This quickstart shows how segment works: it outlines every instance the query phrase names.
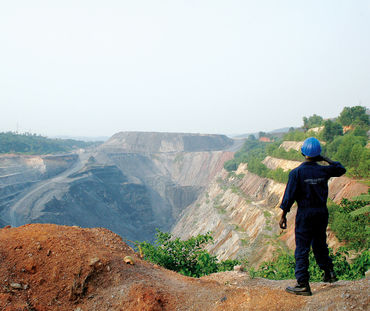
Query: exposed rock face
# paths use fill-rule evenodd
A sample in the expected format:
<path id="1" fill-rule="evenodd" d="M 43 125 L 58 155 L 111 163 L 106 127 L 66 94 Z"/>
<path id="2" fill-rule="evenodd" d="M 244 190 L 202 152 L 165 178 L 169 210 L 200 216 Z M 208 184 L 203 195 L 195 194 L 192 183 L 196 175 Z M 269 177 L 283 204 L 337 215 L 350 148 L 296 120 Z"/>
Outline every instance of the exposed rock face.
<path id="1" fill-rule="evenodd" d="M 368 187 L 366 184 L 357 182 L 356 181 L 346 177 L 336 178 L 332 179 L 329 183 L 329 198 L 333 200 L 335 203 L 339 203 L 344 198 L 350 198 L 354 196 L 358 196 L 359 195 L 368 193 Z"/>
<path id="2" fill-rule="evenodd" d="M 297 151 L 300 151 L 303 144 L 303 142 L 297 141 L 284 141 L 281 145 L 280 147 L 286 149 L 284 150 L 289 151 L 291 149 L 293 149 Z"/>
<path id="3" fill-rule="evenodd" d="M 248 172 L 245 164 L 241 164 L 235 176 L 229 176 L 225 171 L 219 175 L 200 198 L 183 212 L 180 219 L 171 231 L 177 236 L 184 238 L 211 231 L 216 242 L 208 248 L 221 259 L 238 258 L 246 258 L 255 265 L 271 258 L 275 243 L 279 230 L 276 225 L 276 218 L 281 197 L 285 188 L 285 184 L 280 184 L 268 179 L 257 176 Z"/>
<path id="4" fill-rule="evenodd" d="M 239 258 L 246 258 L 252 266 L 257 266 L 262 262 L 272 258 L 274 250 L 281 248 L 295 249 L 294 232 L 294 220 L 296 212 L 295 206 L 288 215 L 288 229 L 284 231 L 279 228 L 278 224 L 281 213 L 280 206 L 286 185 L 266 178 L 262 178 L 249 172 L 246 164 L 241 164 L 235 174 L 228 174 L 225 170 L 217 176 L 197 201 L 185 209 L 172 231 L 175 235 L 185 239 L 195 235 L 202 234 L 211 231 L 215 239 L 214 244 L 208 247 L 209 251 L 217 255 L 220 259 Z M 345 177 L 331 178 L 329 185 L 329 197 L 339 203 L 343 197 L 350 197 L 367 192 L 367 186 Z M 297 167 L 300 162 L 272 158 L 268 157 L 263 162 L 273 169 L 280 167 L 284 169 Z M 341 245 L 329 229 L 328 231 L 328 241 L 329 247 L 335 248 Z"/>
<path id="5" fill-rule="evenodd" d="M 82 151 L 74 155 L 68 155 L 74 160 L 62 166 L 52 157 L 30 159 L 20 156 L 16 159 L 32 162 L 32 170 L 26 171 L 21 166 L 16 176 L 3 176 L 7 180 L 8 194 L 11 198 L 3 208 L 3 223 L 17 226 L 27 223 L 50 223 L 88 227 L 105 227 L 131 240 L 153 240 L 156 227 L 164 231 L 169 231 L 183 209 L 195 201 L 204 188 L 222 168 L 224 162 L 233 157 L 233 152 L 221 150 L 232 145 L 233 141 L 225 136 L 211 135 L 152 133 L 135 133 L 117 133 L 106 143 L 94 150 Z M 21 180 L 29 184 L 20 188 L 19 184 Z M 8 174 L 13 172 L 8 164 Z"/>
<path id="6" fill-rule="evenodd" d="M 285 171 L 291 170 L 299 166 L 302 162 L 297 161 L 293 161 L 275 158 L 270 156 L 267 156 L 262 163 L 266 165 L 269 169 L 273 169 L 274 170 L 278 168 L 282 168 Z"/>

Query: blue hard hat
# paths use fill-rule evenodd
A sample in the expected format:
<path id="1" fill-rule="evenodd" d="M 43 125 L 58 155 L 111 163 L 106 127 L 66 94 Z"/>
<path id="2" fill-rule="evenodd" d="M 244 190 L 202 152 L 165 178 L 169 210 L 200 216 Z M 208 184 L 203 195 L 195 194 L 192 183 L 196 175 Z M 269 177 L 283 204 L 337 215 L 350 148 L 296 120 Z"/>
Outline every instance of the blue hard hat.
<path id="1" fill-rule="evenodd" d="M 321 154 L 321 146 L 319 140 L 313 137 L 310 137 L 305 140 L 301 148 L 301 151 L 303 155 L 310 157 L 315 157 Z"/>

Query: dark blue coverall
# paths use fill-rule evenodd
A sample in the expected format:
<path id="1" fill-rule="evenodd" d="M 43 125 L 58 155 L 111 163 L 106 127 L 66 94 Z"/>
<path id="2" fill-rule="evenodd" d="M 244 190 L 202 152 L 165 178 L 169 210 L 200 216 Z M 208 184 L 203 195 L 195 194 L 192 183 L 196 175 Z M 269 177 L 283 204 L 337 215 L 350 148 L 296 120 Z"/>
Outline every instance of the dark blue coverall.
<path id="1" fill-rule="evenodd" d="M 282 202 L 281 208 L 288 213 L 295 200 L 298 206 L 295 225 L 295 239 L 296 243 L 295 258 L 296 262 L 295 275 L 298 283 L 306 283 L 310 280 L 308 271 L 310 246 L 312 245 L 313 252 L 317 263 L 322 270 L 326 271 L 333 270 L 333 264 L 329 254 L 326 242 L 326 230 L 328 223 L 328 211 L 326 206 L 328 194 L 328 181 L 330 177 L 338 177 L 342 175 L 346 172 L 345 168 L 338 162 L 333 161 L 331 165 L 325 166 L 320 165 L 315 162 L 308 161 L 303 163 L 299 166 L 291 171 Z"/>

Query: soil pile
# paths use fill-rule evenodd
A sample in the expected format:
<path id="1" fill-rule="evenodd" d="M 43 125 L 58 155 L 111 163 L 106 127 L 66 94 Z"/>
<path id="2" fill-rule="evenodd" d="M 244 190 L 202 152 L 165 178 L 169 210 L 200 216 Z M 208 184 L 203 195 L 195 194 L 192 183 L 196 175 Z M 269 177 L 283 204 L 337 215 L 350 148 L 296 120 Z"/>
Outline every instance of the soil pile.
<path id="1" fill-rule="evenodd" d="M 292 283 L 287 281 L 271 281 L 260 279 L 250 280 L 246 273 L 238 272 L 219 273 L 199 279 L 185 277 L 142 260 L 119 236 L 106 229 L 101 228 L 87 229 L 47 224 L 33 224 L 15 228 L 0 228 L 0 310 L 58 310 L 62 311 L 113 310 L 259 310 L 338 310 L 345 309 L 366 310 L 369 305 L 369 280 L 365 279 L 357 282 L 347 282 L 341 281 L 332 286 L 321 283 L 312 284 L 314 295 L 310 297 L 293 296 L 284 292 L 285 286 Z"/>

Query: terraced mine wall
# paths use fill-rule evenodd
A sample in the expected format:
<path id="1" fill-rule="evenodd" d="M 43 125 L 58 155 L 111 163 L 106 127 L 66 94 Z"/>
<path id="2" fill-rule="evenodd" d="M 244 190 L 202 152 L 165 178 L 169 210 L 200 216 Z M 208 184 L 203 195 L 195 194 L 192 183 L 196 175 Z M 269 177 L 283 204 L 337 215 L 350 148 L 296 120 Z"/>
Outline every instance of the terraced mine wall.
<path id="1" fill-rule="evenodd" d="M 75 164 L 79 156 L 76 154 L 40 156 L 17 155 L 8 154 L 0 156 L 0 222 L 3 224 L 10 224 L 9 213 L 9 208 L 17 202 L 30 188 L 38 183 L 46 180 L 60 174 Z"/>
<path id="2" fill-rule="evenodd" d="M 168 232 L 181 212 L 197 199 L 207 185 L 222 168 L 225 161 L 233 158 L 233 152 L 226 150 L 234 145 L 234 141 L 222 135 L 209 135 L 127 132 L 117 134 L 98 148 L 89 150 L 81 150 L 72 155 L 41 157 L 13 156 L 13 160 L 3 159 L 3 174 L 2 193 L 4 197 L 1 218 L 2 225 L 19 226 L 28 223 L 50 223 L 86 227 L 105 227 L 129 240 L 153 240 L 156 228 Z"/>

